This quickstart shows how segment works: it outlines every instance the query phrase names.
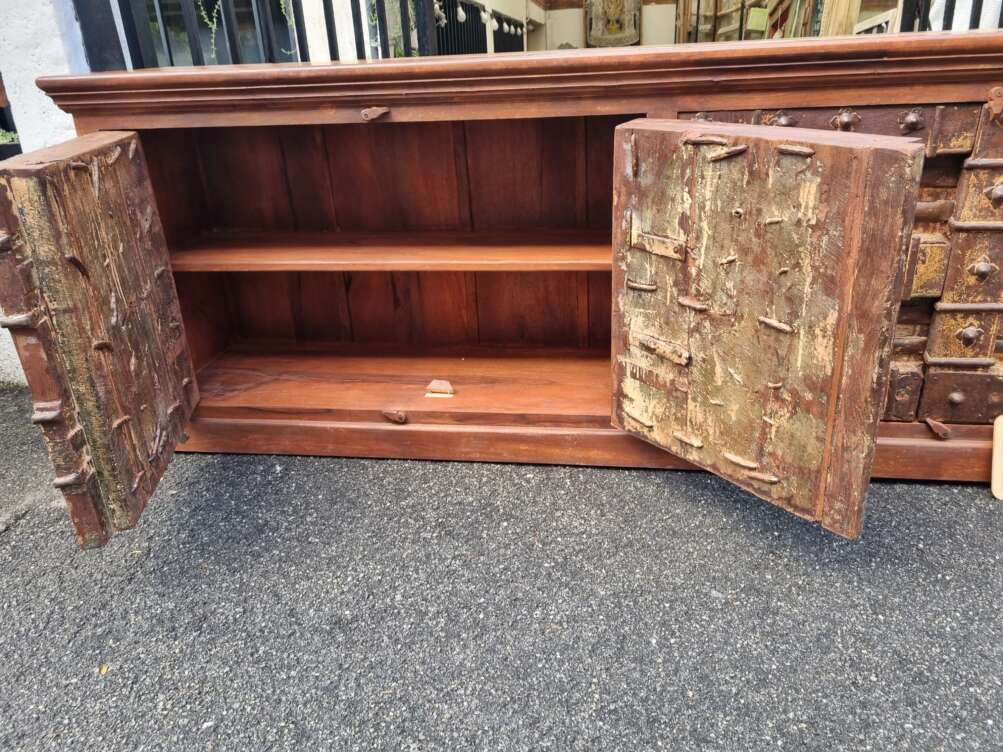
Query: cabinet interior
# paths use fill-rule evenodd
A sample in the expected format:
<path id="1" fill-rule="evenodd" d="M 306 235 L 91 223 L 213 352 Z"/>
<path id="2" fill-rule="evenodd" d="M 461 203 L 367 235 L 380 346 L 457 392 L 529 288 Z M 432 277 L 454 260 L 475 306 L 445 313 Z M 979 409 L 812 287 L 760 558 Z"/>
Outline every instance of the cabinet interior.
<path id="1" fill-rule="evenodd" d="M 387 422 L 387 412 L 406 413 L 408 422 L 609 426 L 610 401 L 611 229 L 613 130 L 632 115 L 480 121 L 166 130 L 141 133 L 202 394 L 199 412 L 204 417 L 245 415 Z M 432 379 L 448 379 L 456 393 L 447 398 L 425 396 Z"/>

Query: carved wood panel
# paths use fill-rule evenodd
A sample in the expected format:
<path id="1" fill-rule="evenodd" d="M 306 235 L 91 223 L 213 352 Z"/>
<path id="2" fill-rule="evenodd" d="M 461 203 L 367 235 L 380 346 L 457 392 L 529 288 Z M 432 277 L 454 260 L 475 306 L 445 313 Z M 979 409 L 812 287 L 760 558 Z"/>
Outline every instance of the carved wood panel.
<path id="1" fill-rule="evenodd" d="M 57 475 L 55 484 L 66 496 L 81 546 L 99 545 L 113 532 L 134 526 L 170 460 L 199 398 L 166 247 L 138 135 L 128 132 L 102 132 L 4 162 L 0 167 L 0 225 L 7 227 L 7 253 L 0 253 L 0 301 L 6 314 L 2 323 L 15 333 L 35 402 L 34 422 L 42 427 Z"/>
<path id="2" fill-rule="evenodd" d="M 900 138 L 697 122 L 641 120 L 618 128 L 615 172 L 614 303 L 614 423 L 781 506 L 847 537 L 859 534 L 877 424 L 883 410 L 892 333 L 898 308 L 923 155 L 923 144 Z"/>

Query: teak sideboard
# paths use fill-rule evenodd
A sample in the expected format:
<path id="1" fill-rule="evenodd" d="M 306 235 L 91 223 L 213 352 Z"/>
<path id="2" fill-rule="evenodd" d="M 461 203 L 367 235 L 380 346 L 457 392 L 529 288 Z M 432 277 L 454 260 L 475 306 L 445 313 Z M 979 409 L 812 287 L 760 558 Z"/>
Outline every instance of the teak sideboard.
<path id="1" fill-rule="evenodd" d="M 1003 285 L 1003 34 L 909 35 L 380 61 L 360 64 L 212 67 L 42 78 L 39 86 L 76 120 L 77 140 L 0 163 L 0 302 L 27 374 L 35 409 L 81 545 L 90 547 L 135 524 L 175 451 L 274 453 L 708 469 L 843 536 L 859 535 L 869 477 L 988 481 L 992 419 L 1003 410 Z"/>

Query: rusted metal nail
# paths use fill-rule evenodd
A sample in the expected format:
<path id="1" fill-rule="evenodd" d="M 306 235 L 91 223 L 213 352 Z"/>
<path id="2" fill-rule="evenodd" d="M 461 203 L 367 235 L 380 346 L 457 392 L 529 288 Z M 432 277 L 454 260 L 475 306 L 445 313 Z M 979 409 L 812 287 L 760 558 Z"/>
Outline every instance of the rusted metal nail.
<path id="1" fill-rule="evenodd" d="M 727 148 L 723 149 L 708 156 L 708 161 L 713 162 L 717 162 L 732 158 L 742 154 L 748 150 L 748 144 L 740 144 Z"/>
<path id="2" fill-rule="evenodd" d="M 801 145 L 791 144 L 782 144 L 777 146 L 777 150 L 780 154 L 810 158 L 815 154 L 815 150 L 813 148 Z"/>
<path id="3" fill-rule="evenodd" d="M 631 162 L 630 160 L 631 179 L 637 179 L 639 171 L 639 157 L 637 147 L 637 140 L 636 133 L 631 133 L 629 141 Z"/>
<path id="4" fill-rule="evenodd" d="M 745 473 L 745 477 L 769 484 L 777 484 L 781 479 L 777 476 L 769 473 L 761 472 L 752 471 Z"/>
<path id="5" fill-rule="evenodd" d="M 755 470 L 759 468 L 759 463 L 728 452 L 723 452 L 722 455 L 725 459 L 734 464 L 741 467 L 752 470 Z"/>
<path id="6" fill-rule="evenodd" d="M 134 477 L 133 483 L 131 489 L 131 493 L 135 493 L 138 489 L 142 480 L 145 475 L 145 470 L 140 470 Z"/>
<path id="7" fill-rule="evenodd" d="M 368 122 L 380 118 L 390 112 L 390 108 L 383 106 L 376 106 L 372 107 L 369 107 L 362 109 L 361 114 L 362 120 Z"/>
<path id="8" fill-rule="evenodd" d="M 33 404 L 33 413 L 30 421 L 34 424 L 46 424 L 62 421 L 62 404 L 60 400 L 53 402 L 41 402 Z"/>
<path id="9" fill-rule="evenodd" d="M 4 317 L 0 315 L 0 328 L 10 329 L 23 328 L 31 328 L 34 326 L 35 318 L 33 311 L 28 313 L 18 314 Z"/>
<path id="10" fill-rule="evenodd" d="M 951 438 L 952 432 L 950 428 L 939 421 L 928 417 L 925 422 L 932 432 L 941 440 L 947 440 Z"/>
<path id="11" fill-rule="evenodd" d="M 942 312 L 969 312 L 994 313 L 1003 312 L 1003 303 L 975 302 L 977 303 L 957 303 L 937 301 L 934 305 L 934 310 Z"/>
<path id="12" fill-rule="evenodd" d="M 652 292 L 657 290 L 657 284 L 653 283 L 637 281 L 628 278 L 626 281 L 627 288 L 638 291 Z"/>
<path id="13" fill-rule="evenodd" d="M 729 143 L 726 138 L 710 135 L 686 135 L 682 140 L 683 144 L 695 146 L 712 145 L 725 146 Z"/>
<path id="14" fill-rule="evenodd" d="M 649 429 L 654 428 L 654 423 L 641 418 L 625 408 L 621 408 L 624 416 L 632 420 L 645 428 Z"/>
<path id="15" fill-rule="evenodd" d="M 386 410 L 381 413 L 383 417 L 389 421 L 389 422 L 402 425 L 408 423 L 408 417 L 404 411 L 394 410 Z"/>
<path id="16" fill-rule="evenodd" d="M 83 477 L 82 473 L 78 471 L 73 473 L 55 478 L 53 482 L 53 488 L 60 489 L 75 485 L 81 481 Z"/>
<path id="17" fill-rule="evenodd" d="M 699 312 L 703 312 L 708 310 L 708 305 L 694 298 L 685 296 L 678 298 L 677 303 L 681 306 Z"/>
<path id="18" fill-rule="evenodd" d="M 684 348 L 674 343 L 666 341 L 648 334 L 639 334 L 637 338 L 638 345 L 643 349 L 658 356 L 666 359 L 681 366 L 688 366 L 691 360 L 691 354 Z"/>
<path id="19" fill-rule="evenodd" d="M 674 438 L 682 443 L 698 449 L 703 448 L 703 443 L 699 438 L 688 435 L 678 431 L 674 431 L 672 435 Z"/>
<path id="20" fill-rule="evenodd" d="M 765 326 L 784 333 L 791 333 L 795 330 L 790 325 L 765 316 L 759 316 L 758 321 Z"/>

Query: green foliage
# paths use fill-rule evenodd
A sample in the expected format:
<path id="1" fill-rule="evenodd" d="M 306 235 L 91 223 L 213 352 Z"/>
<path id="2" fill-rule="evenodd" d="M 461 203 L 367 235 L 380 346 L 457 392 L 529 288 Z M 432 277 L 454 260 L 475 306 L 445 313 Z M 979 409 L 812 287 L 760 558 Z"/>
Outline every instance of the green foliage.
<path id="1" fill-rule="evenodd" d="M 0 129 L 0 144 L 14 144 L 19 143 L 19 138 L 17 133 Z"/>

